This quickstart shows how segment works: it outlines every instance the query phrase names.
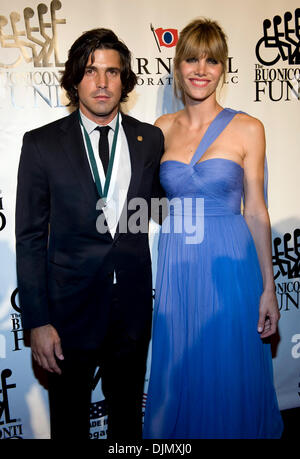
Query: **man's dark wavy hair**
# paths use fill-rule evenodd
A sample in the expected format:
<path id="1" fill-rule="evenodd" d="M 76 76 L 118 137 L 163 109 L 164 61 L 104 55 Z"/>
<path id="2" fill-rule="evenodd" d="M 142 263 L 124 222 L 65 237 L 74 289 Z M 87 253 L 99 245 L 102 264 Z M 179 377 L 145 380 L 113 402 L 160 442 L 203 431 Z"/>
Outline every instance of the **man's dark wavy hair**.
<path id="1" fill-rule="evenodd" d="M 115 33 L 109 29 L 99 28 L 84 32 L 74 43 L 70 49 L 68 55 L 68 59 L 65 65 L 65 69 L 61 79 L 61 85 L 65 90 L 71 105 L 78 107 L 79 103 L 78 93 L 76 87 L 81 81 L 84 75 L 86 65 L 90 55 L 93 61 L 95 49 L 110 49 L 115 50 L 120 54 L 121 70 L 121 74 L 122 90 L 120 102 L 126 101 L 129 93 L 133 90 L 137 82 L 137 78 L 131 67 L 131 53 L 125 44 L 119 40 Z"/>

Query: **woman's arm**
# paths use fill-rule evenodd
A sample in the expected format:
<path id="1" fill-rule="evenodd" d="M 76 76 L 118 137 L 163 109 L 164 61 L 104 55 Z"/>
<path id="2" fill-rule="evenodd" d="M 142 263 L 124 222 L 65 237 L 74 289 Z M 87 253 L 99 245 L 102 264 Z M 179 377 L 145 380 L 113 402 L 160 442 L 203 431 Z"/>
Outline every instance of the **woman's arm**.
<path id="1" fill-rule="evenodd" d="M 263 187 L 264 183 L 265 140 L 264 128 L 261 122 L 253 118 L 247 117 L 243 123 L 243 133 L 245 154 L 244 163 L 244 169 L 245 173 L 244 180 L 245 199 L 244 212 L 244 216 L 255 243 L 263 279 L 263 293 L 260 301 L 259 312 L 258 331 L 261 335 L 261 338 L 265 338 L 275 333 L 280 315 L 275 290 L 272 260 L 271 231 L 269 215 L 265 204 Z"/>

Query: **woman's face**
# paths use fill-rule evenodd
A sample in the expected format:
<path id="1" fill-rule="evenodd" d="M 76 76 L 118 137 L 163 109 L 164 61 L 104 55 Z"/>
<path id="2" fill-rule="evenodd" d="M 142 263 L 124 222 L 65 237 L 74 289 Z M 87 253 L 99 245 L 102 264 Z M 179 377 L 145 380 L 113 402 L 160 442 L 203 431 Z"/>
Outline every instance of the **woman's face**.
<path id="1" fill-rule="evenodd" d="M 180 62 L 177 74 L 181 88 L 183 92 L 185 101 L 191 100 L 198 101 L 204 100 L 210 97 L 215 97 L 215 93 L 221 77 L 223 73 L 223 67 L 221 63 L 210 57 L 201 55 L 201 56 L 189 58 Z"/>

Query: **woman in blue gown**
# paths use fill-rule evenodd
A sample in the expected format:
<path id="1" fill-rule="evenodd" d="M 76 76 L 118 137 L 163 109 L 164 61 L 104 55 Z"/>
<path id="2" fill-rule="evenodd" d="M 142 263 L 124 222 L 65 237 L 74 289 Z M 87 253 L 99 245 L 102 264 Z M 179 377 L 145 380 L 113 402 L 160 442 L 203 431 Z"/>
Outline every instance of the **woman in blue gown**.
<path id="1" fill-rule="evenodd" d="M 226 69 L 227 53 L 226 37 L 217 23 L 206 19 L 192 21 L 182 32 L 176 48 L 174 63 L 175 93 L 180 94 L 185 108 L 173 114 L 164 115 L 155 122 L 163 131 L 165 138 L 165 151 L 161 163 L 160 178 L 168 199 L 169 213 L 162 226 L 159 243 L 155 306 L 153 323 L 152 358 L 144 425 L 144 438 L 168 439 L 213 438 L 281 438 L 282 422 L 273 383 L 273 372 L 270 345 L 264 340 L 276 331 L 279 314 L 274 286 L 271 253 L 270 222 L 264 199 L 264 175 L 265 145 L 264 128 L 260 121 L 241 112 L 221 107 L 216 99 L 216 89 Z M 243 216 L 241 212 L 241 199 L 244 198 Z"/>

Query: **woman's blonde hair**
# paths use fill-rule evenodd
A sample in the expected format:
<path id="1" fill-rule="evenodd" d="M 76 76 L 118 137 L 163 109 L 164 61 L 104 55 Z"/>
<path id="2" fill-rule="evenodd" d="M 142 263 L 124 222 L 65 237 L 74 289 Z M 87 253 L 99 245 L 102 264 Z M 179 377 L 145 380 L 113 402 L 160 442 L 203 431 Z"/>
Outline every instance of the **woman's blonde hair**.
<path id="1" fill-rule="evenodd" d="M 204 56 L 214 59 L 222 64 L 223 70 L 223 82 L 224 82 L 228 56 L 227 38 L 224 32 L 217 22 L 206 18 L 200 18 L 194 20 L 187 25 L 181 32 L 176 46 L 176 50 L 174 60 L 174 91 L 176 96 L 184 102 L 184 96 L 178 76 L 179 65 L 184 60 L 195 57 Z"/>

